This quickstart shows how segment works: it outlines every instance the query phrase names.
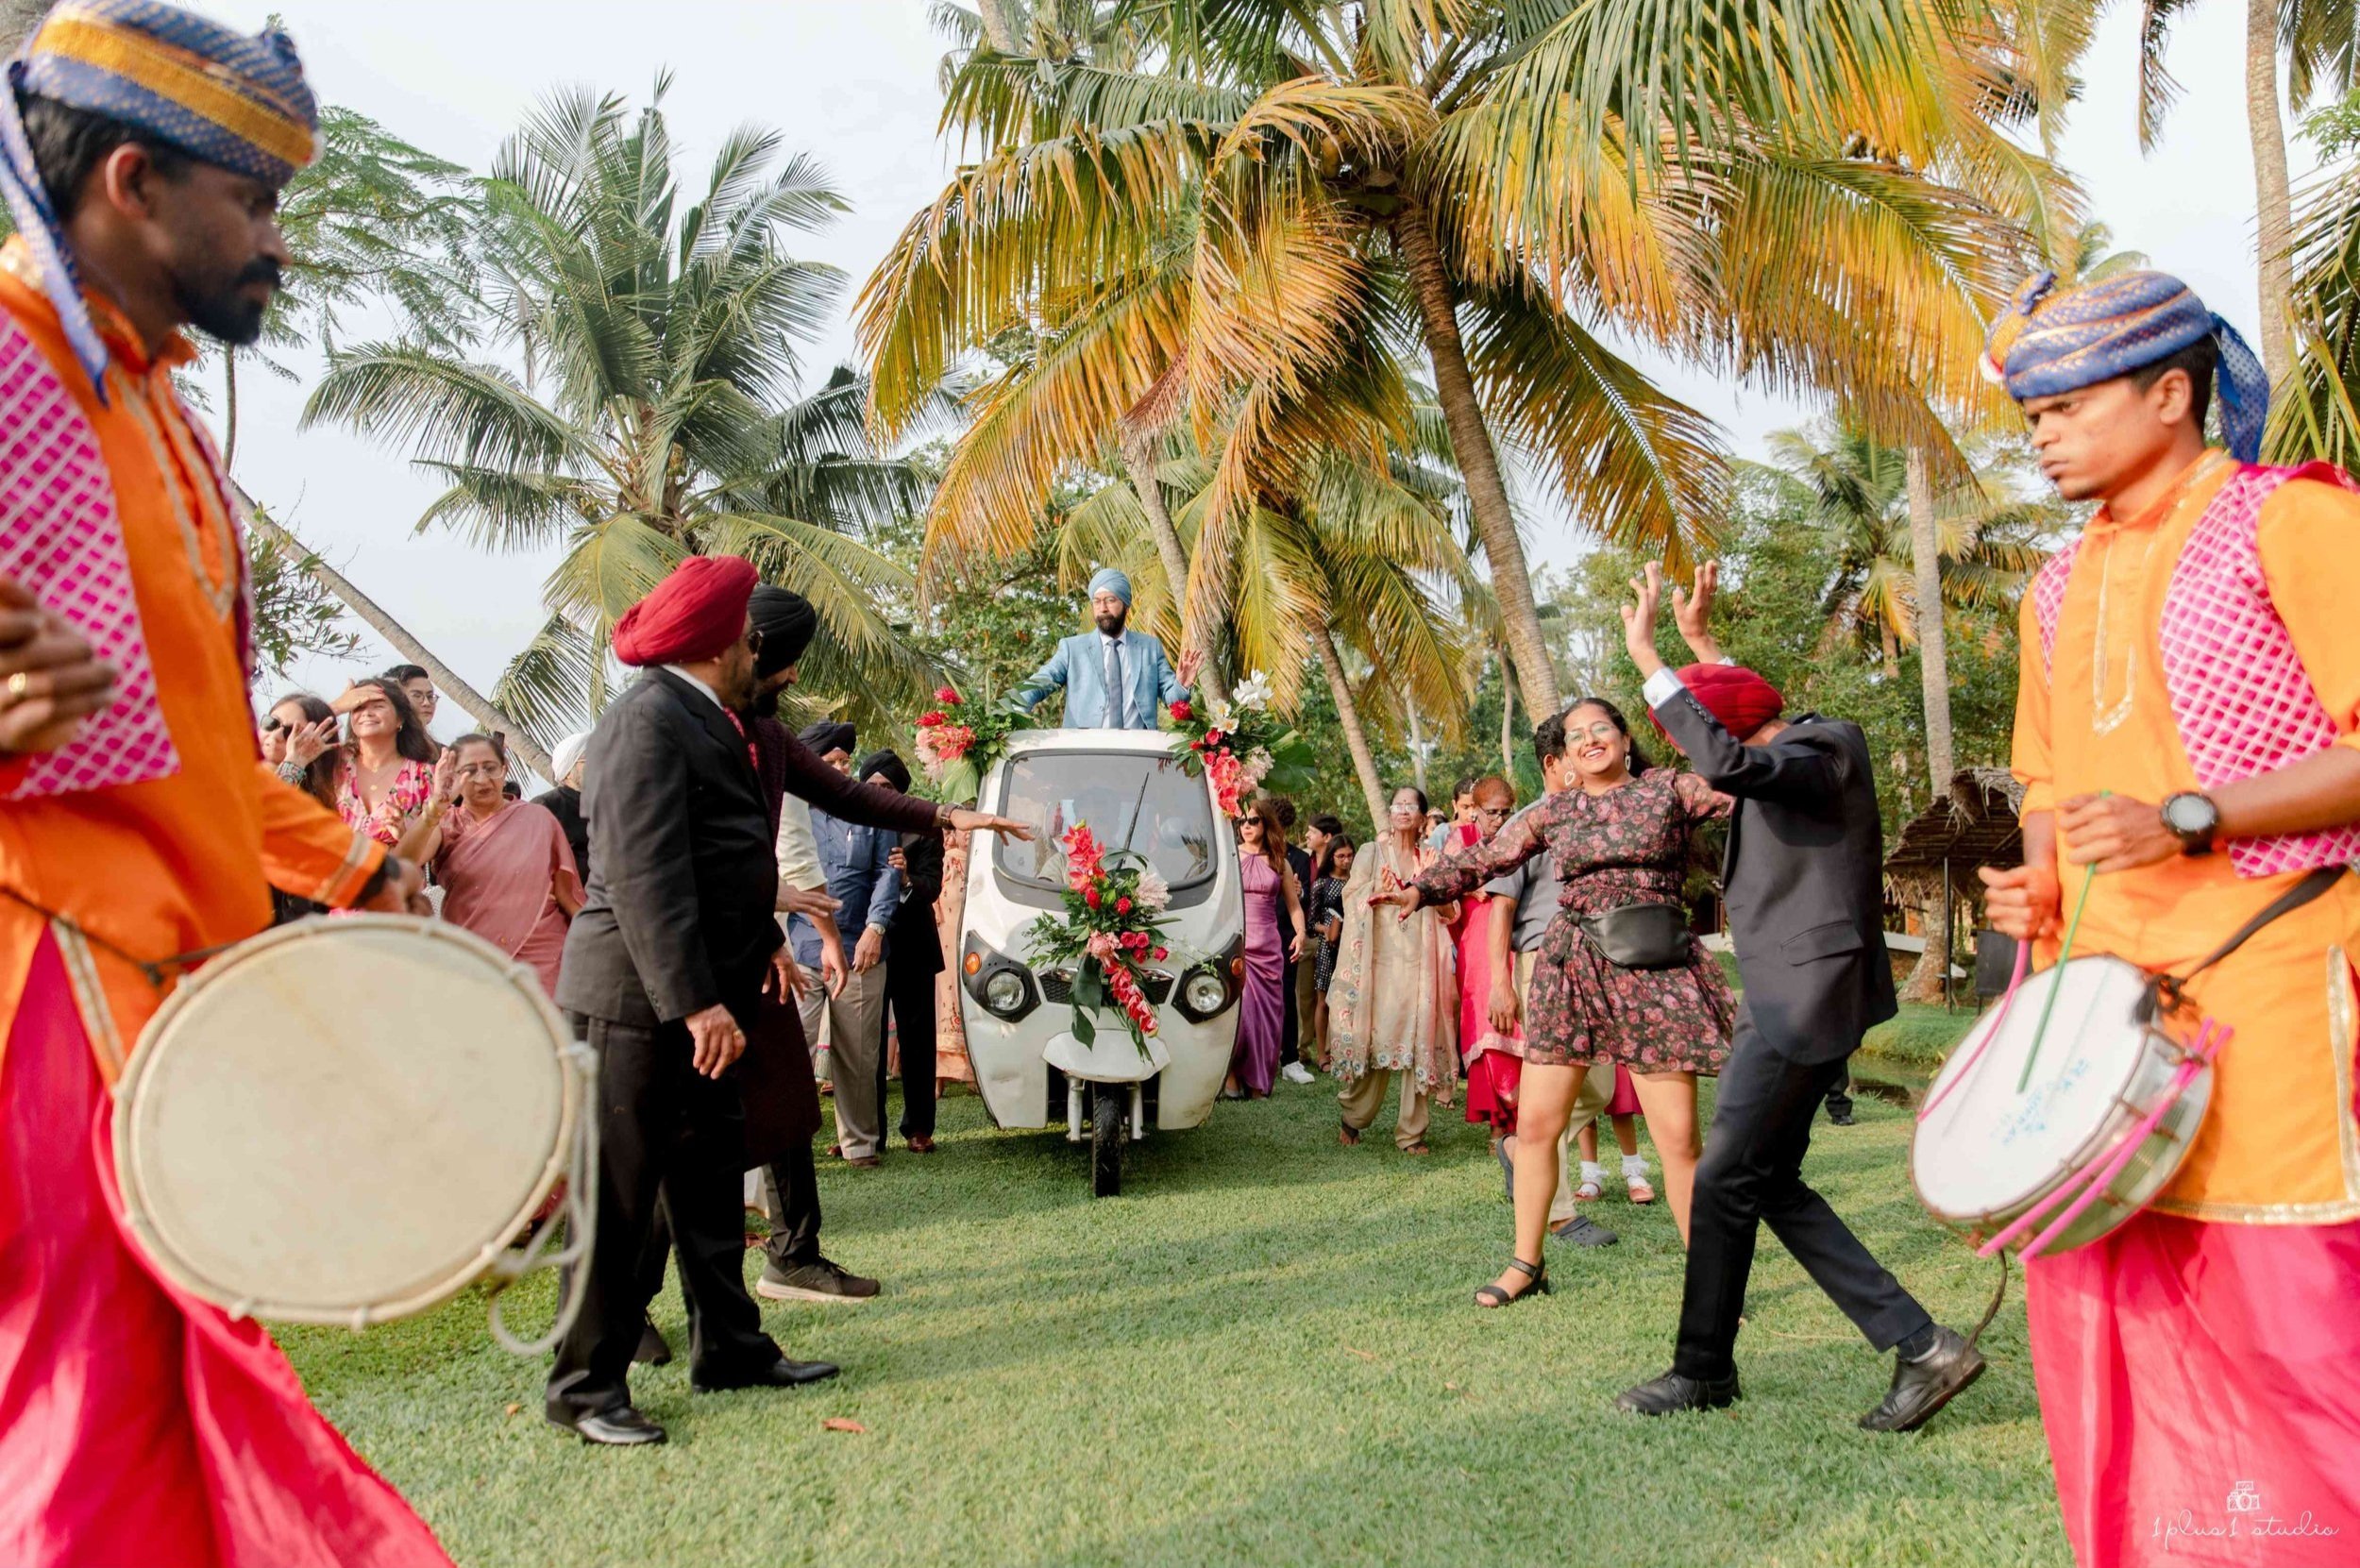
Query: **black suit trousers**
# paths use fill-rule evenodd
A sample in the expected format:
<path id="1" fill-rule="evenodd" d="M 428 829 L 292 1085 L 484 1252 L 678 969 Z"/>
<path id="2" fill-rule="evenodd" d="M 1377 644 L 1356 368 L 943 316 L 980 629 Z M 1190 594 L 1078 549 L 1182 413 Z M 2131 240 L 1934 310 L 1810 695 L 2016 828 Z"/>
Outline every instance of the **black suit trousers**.
<path id="1" fill-rule="evenodd" d="M 583 1292 L 581 1313 L 558 1350 L 545 1396 L 551 1415 L 598 1413 L 630 1402 L 628 1374 L 653 1292 L 647 1267 L 661 1213 L 669 1220 L 690 1318 L 692 1376 L 700 1383 L 724 1386 L 743 1381 L 781 1357 L 743 1282 L 742 1112 L 734 1084 L 696 1073 L 689 1032 L 678 1021 L 649 1030 L 595 1019 L 587 1021 L 587 1038 L 598 1054 L 599 1174 L 598 1229 L 590 1258 L 569 1286 Z"/>
<path id="2" fill-rule="evenodd" d="M 1878 1350 L 1889 1348 L 1931 1323 L 1926 1311 L 1878 1261 L 1801 1175 L 1813 1116 L 1831 1087 L 1846 1071 L 1846 1058 L 1806 1065 L 1771 1050 L 1742 1012 L 1731 1054 L 1720 1077 L 1713 1117 L 1695 1176 L 1684 1290 L 1674 1372 L 1694 1378 L 1725 1378 L 1734 1372 L 1733 1354 L 1760 1224 L 1765 1224 Z"/>
<path id="3" fill-rule="evenodd" d="M 886 1054 L 884 1037 L 889 1021 L 897 1039 L 904 1104 L 899 1129 L 904 1138 L 934 1137 L 936 1120 L 937 1029 L 937 969 L 918 958 L 905 963 L 890 949 L 886 964 L 886 1006 L 880 1011 L 877 1060 L 878 1104 L 880 1110 L 886 1104 Z"/>

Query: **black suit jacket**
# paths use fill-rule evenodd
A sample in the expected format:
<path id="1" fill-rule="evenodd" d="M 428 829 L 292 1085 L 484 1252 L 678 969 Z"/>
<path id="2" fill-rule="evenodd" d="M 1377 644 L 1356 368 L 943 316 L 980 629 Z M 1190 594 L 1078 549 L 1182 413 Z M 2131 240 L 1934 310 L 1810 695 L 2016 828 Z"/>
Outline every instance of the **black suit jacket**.
<path id="1" fill-rule="evenodd" d="M 1748 747 L 1734 737 L 1685 689 L 1656 707 L 1656 717 L 1705 781 L 1740 802 L 1731 818 L 1723 872 L 1724 896 L 1752 1024 L 1769 1048 L 1799 1064 L 1840 1060 L 1856 1050 L 1866 1028 L 1896 1015 L 1896 993 L 1882 930 L 1881 831 L 1868 744 L 1857 724 L 1799 715 L 1768 745 Z"/>
<path id="2" fill-rule="evenodd" d="M 718 1003 L 750 1016 L 771 954 L 784 940 L 774 916 L 777 880 L 770 818 L 744 737 L 723 711 L 689 682 L 652 667 L 607 707 L 588 745 L 582 809 L 590 823 L 593 868 L 584 906 L 569 932 L 556 999 L 568 1011 L 643 1028 L 680 1020 Z"/>

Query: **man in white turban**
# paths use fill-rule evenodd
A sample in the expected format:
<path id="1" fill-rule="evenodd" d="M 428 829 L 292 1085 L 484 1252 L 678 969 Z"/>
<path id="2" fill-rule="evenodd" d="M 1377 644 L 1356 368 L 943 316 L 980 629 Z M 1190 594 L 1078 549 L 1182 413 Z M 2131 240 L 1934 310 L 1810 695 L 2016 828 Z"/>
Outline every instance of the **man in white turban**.
<path id="1" fill-rule="evenodd" d="M 1158 705 L 1186 700 L 1202 659 L 1201 650 L 1185 650 L 1175 672 L 1157 637 L 1126 628 L 1134 592 L 1126 575 L 1113 567 L 1101 568 L 1088 584 L 1095 631 L 1063 639 L 1050 658 L 1013 697 L 1027 709 L 1037 706 L 1054 688 L 1066 691 L 1064 728 L 1155 729 Z"/>

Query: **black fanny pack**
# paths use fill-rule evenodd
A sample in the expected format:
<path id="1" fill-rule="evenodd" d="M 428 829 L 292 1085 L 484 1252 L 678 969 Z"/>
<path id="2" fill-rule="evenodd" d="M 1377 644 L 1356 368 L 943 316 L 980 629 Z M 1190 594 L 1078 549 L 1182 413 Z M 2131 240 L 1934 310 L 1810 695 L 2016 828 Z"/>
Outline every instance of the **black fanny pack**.
<path id="1" fill-rule="evenodd" d="M 1661 969 L 1683 967 L 1692 961 L 1695 941 L 1687 927 L 1685 911 L 1677 905 L 1636 902 L 1576 919 L 1583 939 L 1594 953 L 1615 967 L 1629 969 Z"/>

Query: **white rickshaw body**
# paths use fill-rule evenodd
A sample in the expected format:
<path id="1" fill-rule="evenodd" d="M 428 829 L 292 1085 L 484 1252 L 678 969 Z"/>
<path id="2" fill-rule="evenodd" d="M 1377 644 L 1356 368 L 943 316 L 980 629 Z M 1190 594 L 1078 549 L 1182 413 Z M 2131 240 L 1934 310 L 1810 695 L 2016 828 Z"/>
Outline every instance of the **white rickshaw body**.
<path id="1" fill-rule="evenodd" d="M 1079 1139 L 1087 1086 L 1129 1085 L 1130 1136 L 1199 1126 L 1207 1120 L 1229 1068 L 1239 1016 L 1244 919 L 1233 825 L 1216 810 L 1208 783 L 1173 757 L 1172 734 L 1150 731 L 1058 729 L 1015 732 L 982 783 L 979 807 L 1032 826 L 1034 840 L 977 837 L 970 860 L 955 964 L 969 1054 L 980 1094 L 995 1124 L 1011 1130 L 1060 1126 Z M 1117 1013 L 1099 1011 L 1094 1039 L 1085 1045 L 1073 1033 L 1069 968 L 1036 960 L 1029 932 L 1038 918 L 1061 914 L 1066 873 L 1060 837 L 1084 821 L 1109 852 L 1129 849 L 1155 867 L 1172 889 L 1165 919 L 1170 958 L 1151 967 L 1145 990 L 1157 1008 L 1158 1029 L 1143 1056 Z"/>

